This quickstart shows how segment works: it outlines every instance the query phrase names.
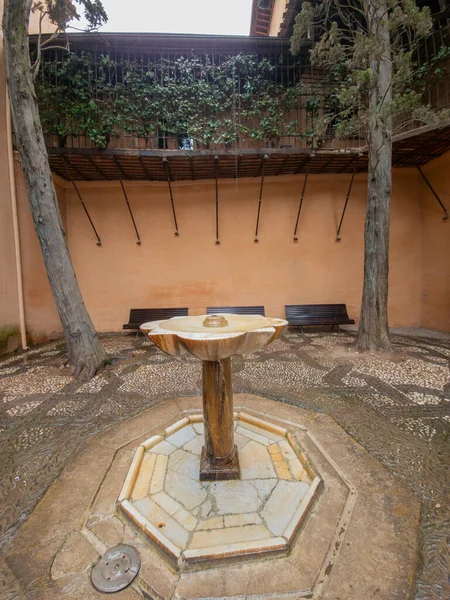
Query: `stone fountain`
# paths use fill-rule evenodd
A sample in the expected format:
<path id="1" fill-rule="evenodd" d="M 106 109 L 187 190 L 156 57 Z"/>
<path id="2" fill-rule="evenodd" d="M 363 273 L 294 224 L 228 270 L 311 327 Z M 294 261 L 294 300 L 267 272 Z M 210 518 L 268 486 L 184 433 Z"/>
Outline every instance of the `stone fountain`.
<path id="1" fill-rule="evenodd" d="M 190 570 L 238 558 L 267 555 L 278 556 L 288 553 L 307 513 L 319 494 L 322 481 L 309 460 L 286 428 L 242 411 L 234 412 L 231 370 L 231 358 L 236 354 L 250 354 L 273 342 L 288 325 L 285 320 L 254 315 L 217 314 L 188 317 L 177 317 L 164 321 L 145 323 L 140 329 L 164 352 L 179 359 L 188 354 L 203 362 L 203 414 L 189 414 L 143 442 L 138 447 L 118 500 L 118 511 L 143 533 L 147 541 L 179 570 Z"/>

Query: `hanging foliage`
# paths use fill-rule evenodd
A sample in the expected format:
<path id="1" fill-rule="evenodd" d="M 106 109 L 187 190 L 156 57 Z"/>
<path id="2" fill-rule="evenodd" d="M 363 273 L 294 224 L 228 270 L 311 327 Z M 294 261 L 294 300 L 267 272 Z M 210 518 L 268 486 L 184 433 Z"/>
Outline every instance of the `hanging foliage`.
<path id="1" fill-rule="evenodd" d="M 194 140 L 197 148 L 208 148 L 213 144 L 223 144 L 226 148 L 235 145 L 241 136 L 258 141 L 267 147 L 277 147 L 283 136 L 297 136 L 312 143 L 309 121 L 314 118 L 320 103 L 320 96 L 309 97 L 306 101 L 305 90 L 301 83 L 291 82 L 287 87 L 278 84 L 274 75 L 276 67 L 268 60 L 252 55 L 239 54 L 228 57 L 219 64 L 213 64 L 209 56 L 180 57 L 172 60 L 167 58 L 145 63 L 139 60 L 114 59 L 108 55 L 89 53 L 68 53 L 54 60 L 42 61 L 36 84 L 41 119 L 45 134 L 59 136 L 60 145 L 64 145 L 67 137 L 85 136 L 97 147 L 105 148 L 113 137 L 129 136 L 144 139 L 146 144 L 161 134 Z M 306 117 L 302 125 L 296 117 L 299 110 L 305 111 Z"/>

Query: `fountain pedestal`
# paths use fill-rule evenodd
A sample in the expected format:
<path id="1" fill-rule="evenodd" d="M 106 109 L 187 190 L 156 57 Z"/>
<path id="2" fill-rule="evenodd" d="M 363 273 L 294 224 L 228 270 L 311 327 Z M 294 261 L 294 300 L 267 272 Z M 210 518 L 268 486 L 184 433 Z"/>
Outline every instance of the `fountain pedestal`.
<path id="1" fill-rule="evenodd" d="M 202 449 L 200 467 L 200 481 L 206 481 L 240 479 L 239 459 L 237 449 L 234 441 L 234 426 L 231 369 L 231 358 L 215 361 L 203 361 L 203 407 L 205 430 L 205 445 Z"/>

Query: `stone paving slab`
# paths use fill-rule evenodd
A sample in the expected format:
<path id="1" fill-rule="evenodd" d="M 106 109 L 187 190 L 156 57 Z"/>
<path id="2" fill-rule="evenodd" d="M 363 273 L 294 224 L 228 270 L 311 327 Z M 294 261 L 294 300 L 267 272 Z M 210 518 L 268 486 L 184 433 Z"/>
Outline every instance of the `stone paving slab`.
<path id="1" fill-rule="evenodd" d="M 167 413 L 163 402 L 134 418 L 90 439 L 81 453 L 74 457 L 33 513 L 7 552 L 5 560 L 24 592 L 34 600 L 69 600 L 101 597 L 90 586 L 88 576 L 91 565 L 108 546 L 122 540 L 135 545 L 141 554 L 142 568 L 134 587 L 116 596 L 130 599 L 147 597 L 187 599 L 204 598 L 245 598 L 318 597 L 319 592 L 329 600 L 358 600 L 375 597 L 379 600 L 404 600 L 411 590 L 416 564 L 419 505 L 407 489 L 327 416 L 284 405 L 265 398 L 245 396 L 239 402 L 251 414 L 263 419 L 274 413 L 278 424 L 289 428 L 295 440 L 304 447 L 325 482 L 325 489 L 304 526 L 290 555 L 263 561 L 256 559 L 236 565 L 230 564 L 189 573 L 178 573 L 154 552 L 128 523 L 122 524 L 115 514 L 115 503 L 137 447 L 145 438 L 180 418 L 179 406 L 176 401 L 167 401 Z M 261 527 L 261 523 L 250 524 L 228 526 Z M 184 410 L 189 411 L 189 401 L 184 399 Z M 67 508 L 68 520 L 61 518 Z M 255 405 L 264 411 L 256 413 Z"/>
<path id="2" fill-rule="evenodd" d="M 205 442 L 199 414 L 190 414 L 166 428 L 162 434 L 150 437 L 138 446 L 120 495 L 119 513 L 134 524 L 154 548 L 172 561 L 174 567 L 180 570 L 199 568 L 206 562 L 215 567 L 222 558 L 228 563 L 234 556 L 237 561 L 255 555 L 287 553 L 295 542 L 295 538 L 312 505 L 320 495 L 323 482 L 313 470 L 309 460 L 296 441 L 294 446 L 287 428 L 238 410 L 235 414 L 235 428 L 247 441 L 239 450 L 241 476 L 239 480 L 211 482 L 200 481 L 200 452 Z M 119 479 L 121 475 L 117 470 L 108 472 L 107 479 Z M 114 498 L 108 491 L 111 505 Z"/>

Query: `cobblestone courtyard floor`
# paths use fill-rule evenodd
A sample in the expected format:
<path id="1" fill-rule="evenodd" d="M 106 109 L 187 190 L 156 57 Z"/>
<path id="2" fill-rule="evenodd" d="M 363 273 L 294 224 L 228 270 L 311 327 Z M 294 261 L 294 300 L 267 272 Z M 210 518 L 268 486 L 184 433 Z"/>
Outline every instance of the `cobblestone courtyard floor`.
<path id="1" fill-rule="evenodd" d="M 450 336 L 421 330 L 392 335 L 396 353 L 389 360 L 375 356 L 363 356 L 352 351 L 352 334 L 323 332 L 302 334 L 291 330 L 267 348 L 252 355 L 233 358 L 234 391 L 255 393 L 312 410 L 326 412 L 387 468 L 406 483 L 422 504 L 421 555 L 418 562 L 416 600 L 450 598 L 450 387 L 449 380 Z M 67 366 L 64 342 L 58 341 L 0 359 L 0 550 L 7 547 L 20 526 L 61 471 L 67 459 L 87 438 L 116 424 L 167 398 L 178 396 L 201 395 L 201 363 L 192 359 L 179 362 L 165 355 L 145 338 L 127 334 L 103 335 L 103 344 L 114 359 L 112 365 L 87 384 L 74 381 Z M 24 599 L 0 557 L 0 599 Z"/>

